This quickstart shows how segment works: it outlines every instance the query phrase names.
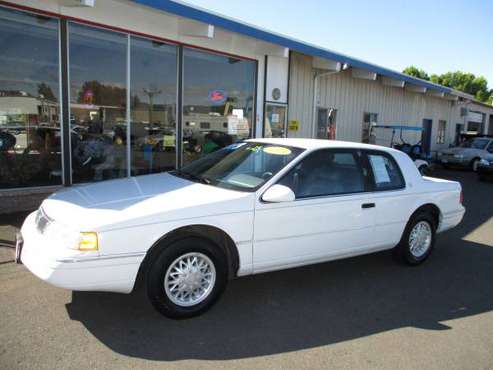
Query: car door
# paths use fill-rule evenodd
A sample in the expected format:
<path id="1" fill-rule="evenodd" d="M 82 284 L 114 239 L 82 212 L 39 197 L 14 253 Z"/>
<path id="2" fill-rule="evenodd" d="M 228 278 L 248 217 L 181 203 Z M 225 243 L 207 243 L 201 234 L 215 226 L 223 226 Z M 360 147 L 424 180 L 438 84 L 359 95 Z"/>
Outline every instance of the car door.
<path id="1" fill-rule="evenodd" d="M 390 248 L 396 245 L 399 241 L 410 214 L 415 203 L 414 195 L 406 191 L 406 183 L 402 172 L 397 162 L 393 156 L 387 152 L 375 150 L 364 150 L 364 158 L 369 172 L 371 192 L 368 195 L 368 201 L 375 205 L 374 236 L 375 248 L 382 249 Z"/>
<path id="2" fill-rule="evenodd" d="M 376 214 L 372 204 L 367 202 L 368 178 L 367 169 L 361 164 L 362 152 L 350 149 L 323 149 L 310 153 L 298 163 L 276 183 L 290 187 L 295 194 L 295 201 L 279 203 L 267 203 L 262 201 L 260 194 L 256 202 L 254 228 L 253 263 L 255 272 L 277 269 L 325 260 L 353 254 L 357 251 L 370 249 L 375 245 L 372 235 L 373 220 Z"/>

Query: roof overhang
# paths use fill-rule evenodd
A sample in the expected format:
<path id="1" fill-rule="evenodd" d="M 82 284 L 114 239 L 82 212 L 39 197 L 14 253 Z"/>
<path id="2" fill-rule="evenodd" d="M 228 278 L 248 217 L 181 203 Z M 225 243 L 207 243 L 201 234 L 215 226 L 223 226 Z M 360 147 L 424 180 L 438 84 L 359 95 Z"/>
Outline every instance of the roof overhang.
<path id="1" fill-rule="evenodd" d="M 150 7 L 168 13 L 200 22 L 207 26 L 197 33 L 211 35 L 211 26 L 219 27 L 225 30 L 260 40 L 278 47 L 276 54 L 286 55 L 290 49 L 310 56 L 342 65 L 346 64 L 353 69 L 353 77 L 375 80 L 377 75 L 384 77 L 386 85 L 400 87 L 405 86 L 408 90 L 423 93 L 432 91 L 438 94 L 443 94 L 445 99 L 448 95 L 461 97 L 474 100 L 474 97 L 441 85 L 436 84 L 367 62 L 308 43 L 276 33 L 200 8 L 177 1 L 165 0 L 129 0 L 138 4 Z"/>
<path id="2" fill-rule="evenodd" d="M 384 76 L 382 78 L 382 84 L 386 86 L 396 87 L 403 88 L 405 85 L 405 81 L 388 77 Z"/>

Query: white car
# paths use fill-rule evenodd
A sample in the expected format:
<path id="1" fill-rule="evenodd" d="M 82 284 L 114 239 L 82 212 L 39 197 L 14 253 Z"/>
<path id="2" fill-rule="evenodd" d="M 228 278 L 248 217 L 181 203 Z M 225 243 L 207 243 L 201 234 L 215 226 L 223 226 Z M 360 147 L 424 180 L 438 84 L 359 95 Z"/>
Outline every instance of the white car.
<path id="1" fill-rule="evenodd" d="M 413 265 L 423 262 L 432 251 L 436 234 L 456 226 L 464 216 L 461 186 L 456 182 L 421 176 L 411 159 L 404 153 L 390 148 L 347 142 L 304 139 L 254 139 L 228 146 L 173 172 L 134 177 L 66 188 L 44 200 L 39 210 L 29 215 L 22 226 L 17 249 L 18 256 L 27 268 L 40 278 L 56 286 L 74 290 L 131 293 L 138 277 L 144 279 L 149 299 L 157 310 L 168 317 L 182 318 L 201 314 L 215 302 L 231 278 L 344 258 L 393 248 L 403 261 Z"/>

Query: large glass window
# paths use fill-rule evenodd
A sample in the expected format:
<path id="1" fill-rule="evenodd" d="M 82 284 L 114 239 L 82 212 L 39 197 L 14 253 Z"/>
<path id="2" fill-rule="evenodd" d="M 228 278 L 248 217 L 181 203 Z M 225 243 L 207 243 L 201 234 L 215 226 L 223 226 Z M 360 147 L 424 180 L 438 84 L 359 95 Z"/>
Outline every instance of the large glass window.
<path id="1" fill-rule="evenodd" d="M 59 112 L 59 59 L 58 20 L 0 8 L 0 189 L 57 184 L 62 183 L 61 162 L 61 139 Z"/>
<path id="2" fill-rule="evenodd" d="M 74 183 L 95 181 L 127 176 L 126 123 L 126 107 L 127 93 L 126 89 L 127 63 L 127 35 L 91 28 L 76 24 L 70 22 L 69 29 L 70 108 L 71 143 L 72 153 L 72 178 Z"/>
<path id="3" fill-rule="evenodd" d="M 199 157 L 203 154 L 207 154 L 240 140 L 251 137 L 253 128 L 253 118 L 255 75 L 256 66 L 255 62 L 203 52 L 185 48 L 184 53 L 183 130 L 183 161 L 186 163 Z"/>
<path id="4" fill-rule="evenodd" d="M 177 73 L 177 47 L 159 42 L 141 38 L 131 37 L 131 44 L 131 138 L 131 161 L 132 175 L 151 173 L 174 169 L 176 162 L 176 115 Z"/>

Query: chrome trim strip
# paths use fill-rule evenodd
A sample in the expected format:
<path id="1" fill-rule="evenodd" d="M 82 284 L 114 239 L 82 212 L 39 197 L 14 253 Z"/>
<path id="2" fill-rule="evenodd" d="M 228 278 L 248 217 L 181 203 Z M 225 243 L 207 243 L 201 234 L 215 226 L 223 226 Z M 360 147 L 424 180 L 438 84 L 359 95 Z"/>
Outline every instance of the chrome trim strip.
<path id="1" fill-rule="evenodd" d="M 126 258 L 139 257 L 143 256 L 147 253 L 145 252 L 137 252 L 139 253 L 134 253 L 118 254 L 108 255 L 89 257 L 78 257 L 58 259 L 55 262 L 68 263 L 91 262 L 108 260 Z"/>

